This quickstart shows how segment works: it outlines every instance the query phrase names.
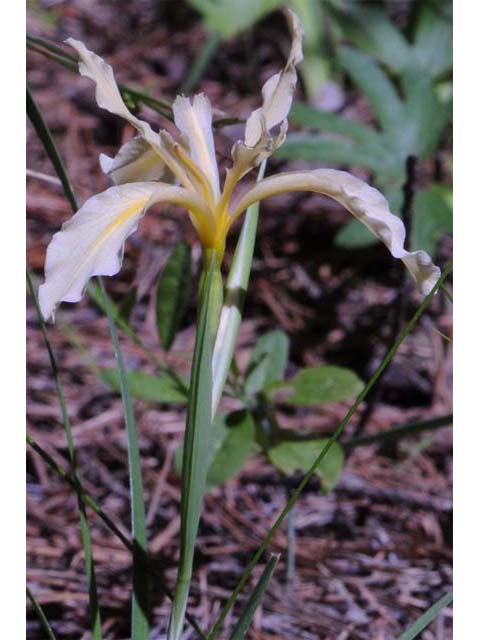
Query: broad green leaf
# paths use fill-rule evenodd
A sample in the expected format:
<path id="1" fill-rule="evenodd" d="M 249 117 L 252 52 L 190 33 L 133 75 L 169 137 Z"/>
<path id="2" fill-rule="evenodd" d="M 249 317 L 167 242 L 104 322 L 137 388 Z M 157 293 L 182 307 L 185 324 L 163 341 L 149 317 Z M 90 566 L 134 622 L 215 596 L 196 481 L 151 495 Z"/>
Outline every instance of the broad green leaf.
<path id="1" fill-rule="evenodd" d="M 342 65 L 370 102 L 373 108 L 382 129 L 390 130 L 395 127 L 401 117 L 402 109 L 402 104 L 393 84 L 379 66 L 368 56 L 356 50 L 343 46 L 339 52 L 339 59 Z"/>
<path id="2" fill-rule="evenodd" d="M 336 235 L 334 241 L 336 246 L 349 249 L 362 248 L 374 245 L 378 242 L 377 238 L 361 223 L 357 220 L 350 220 Z"/>
<path id="3" fill-rule="evenodd" d="M 452 202 L 452 190 L 448 187 L 441 185 L 433 185 L 419 192 L 415 195 L 414 204 L 414 212 L 411 236 L 411 246 L 413 250 L 422 249 L 433 255 L 435 252 L 436 246 L 441 237 L 452 232 L 453 219 Z"/>
<path id="4" fill-rule="evenodd" d="M 163 348 L 167 350 L 171 347 L 176 333 L 185 313 L 190 293 L 191 283 L 191 253 L 189 245 L 183 242 L 178 242 L 174 248 L 158 281 L 157 290 L 156 308 L 157 328 Z"/>
<path id="5" fill-rule="evenodd" d="M 358 394 L 363 388 L 363 383 L 353 371 L 342 367 L 325 365 L 302 369 L 292 378 L 284 382 L 274 384 L 268 389 L 269 396 L 275 400 L 284 403 L 294 405 L 316 405 L 344 400 Z"/>
<path id="6" fill-rule="evenodd" d="M 176 380 L 167 374 L 160 376 L 151 375 L 135 370 L 126 370 L 126 377 L 130 394 L 135 398 L 149 402 L 160 403 L 185 404 L 187 401 L 187 396 L 184 390 L 179 385 Z M 116 392 L 120 393 L 120 381 L 119 374 L 117 369 L 111 369 L 103 368 L 98 370 L 98 374 L 104 382 L 110 386 Z"/>
<path id="7" fill-rule="evenodd" d="M 215 420 L 212 426 L 210 448 L 208 454 L 208 468 L 206 489 L 209 490 L 216 486 L 221 486 L 229 479 L 237 474 L 243 467 L 249 456 L 259 450 L 255 438 L 255 426 L 250 414 L 243 410 L 227 414 L 221 414 Z M 177 449 L 174 462 L 177 473 L 181 472 L 183 456 L 183 440 Z"/>
<path id="8" fill-rule="evenodd" d="M 431 1 L 418 3 L 414 34 L 414 45 L 412 51 L 412 57 L 411 66 L 434 79 L 451 71 L 453 58 L 452 0 Z"/>
<path id="9" fill-rule="evenodd" d="M 275 154 L 278 159 L 305 160 L 318 163 L 342 165 L 358 165 L 376 171 L 382 169 L 382 158 L 370 152 L 360 145 L 341 139 L 332 139 L 317 135 L 291 134 Z"/>
<path id="10" fill-rule="evenodd" d="M 276 330 L 267 333 L 260 337 L 256 344 L 246 371 L 244 388 L 247 395 L 252 395 L 261 391 L 267 386 L 275 382 L 283 379 L 284 374 L 288 360 L 289 346 L 288 336 L 282 331 Z"/>
<path id="11" fill-rule="evenodd" d="M 386 11 L 375 7 L 368 6 L 364 3 L 358 3 L 350 6 L 347 10 L 335 12 L 335 19 L 340 24 L 345 35 L 356 45 L 397 73 L 401 72 L 408 65 L 411 54 L 410 46 L 404 35 L 389 19 Z"/>
<path id="12" fill-rule="evenodd" d="M 187 0 L 190 5 L 201 13 L 207 30 L 219 33 L 223 38 L 229 39 L 250 27 L 268 13 L 274 10 L 282 4 L 282 0 L 243 0 L 240 2 L 237 0 Z"/>
<path id="13" fill-rule="evenodd" d="M 320 130 L 329 133 L 334 133 L 343 135 L 352 140 L 382 151 L 382 136 L 370 127 L 361 124 L 349 118 L 344 117 L 334 113 L 314 108 L 302 103 L 294 104 L 290 113 L 289 119 L 292 123 Z"/>
<path id="14" fill-rule="evenodd" d="M 213 453 L 212 459 L 207 476 L 207 488 L 222 485 L 230 478 L 236 475 L 243 467 L 248 457 L 258 450 L 255 439 L 255 426 L 250 413 L 244 411 L 230 414 L 224 418 L 224 436 L 222 441 Z"/>
<path id="15" fill-rule="evenodd" d="M 306 441 L 284 442 L 268 450 L 268 456 L 271 462 L 285 474 L 290 474 L 296 471 L 308 471 L 322 450 L 328 442 L 327 438 Z M 342 447 L 336 442 L 334 442 L 327 454 L 320 463 L 316 469 L 316 474 L 322 479 L 322 490 L 326 492 L 331 491 L 338 480 L 343 467 L 344 456 Z"/>

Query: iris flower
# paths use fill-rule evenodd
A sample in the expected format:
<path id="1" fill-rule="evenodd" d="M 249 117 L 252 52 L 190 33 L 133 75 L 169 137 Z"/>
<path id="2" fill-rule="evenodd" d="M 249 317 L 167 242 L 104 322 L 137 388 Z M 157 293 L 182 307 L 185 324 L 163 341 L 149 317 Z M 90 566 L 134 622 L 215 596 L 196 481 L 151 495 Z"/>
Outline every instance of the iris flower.
<path id="1" fill-rule="evenodd" d="M 289 11 L 287 15 L 292 36 L 291 51 L 284 69 L 269 78 L 262 88 L 262 105 L 251 113 L 246 122 L 244 139 L 236 142 L 232 149 L 232 163 L 221 186 L 216 158 L 212 128 L 212 109 L 208 99 L 202 92 L 191 99 L 179 95 L 173 103 L 174 122 L 179 132 L 177 140 L 164 130 L 157 132 L 146 122 L 132 114 L 123 101 L 111 67 L 100 57 L 87 49 L 82 42 L 70 38 L 66 42 L 79 52 L 79 73 L 96 83 L 96 98 L 99 106 L 123 118 L 135 128 L 138 135 L 122 146 L 115 157 L 100 156 L 101 167 L 115 185 L 88 199 L 78 211 L 54 236 L 47 250 L 44 282 L 39 289 L 39 299 L 43 316 L 47 319 L 52 317 L 59 302 L 79 302 L 90 277 L 97 275 L 111 276 L 120 271 L 125 243 L 149 208 L 158 203 L 170 203 L 185 208 L 197 232 L 206 258 L 215 252 L 219 267 L 223 257 L 227 235 L 233 224 L 250 205 L 267 197 L 291 191 L 309 191 L 326 195 L 340 203 L 386 245 L 394 257 L 403 261 L 425 296 L 439 279 L 440 272 L 426 252 L 404 250 L 405 229 L 401 220 L 390 212 L 386 199 L 375 189 L 348 173 L 332 169 L 286 172 L 263 179 L 239 196 L 236 187 L 242 178 L 276 150 L 285 141 L 288 117 L 297 81 L 296 67 L 302 60 L 302 28 L 295 14 Z"/>

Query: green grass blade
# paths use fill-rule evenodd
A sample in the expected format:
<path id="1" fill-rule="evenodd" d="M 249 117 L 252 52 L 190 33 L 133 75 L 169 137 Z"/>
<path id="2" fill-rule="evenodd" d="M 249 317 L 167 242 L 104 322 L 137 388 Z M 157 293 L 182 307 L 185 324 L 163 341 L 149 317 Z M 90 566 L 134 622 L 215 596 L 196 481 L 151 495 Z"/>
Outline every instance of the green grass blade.
<path id="1" fill-rule="evenodd" d="M 75 196 L 72 188 L 67 176 L 63 162 L 57 150 L 49 129 L 38 107 L 27 84 L 26 92 L 27 104 L 27 114 L 38 135 L 42 142 L 60 180 L 66 196 L 69 201 L 74 213 L 78 208 Z"/>
<path id="2" fill-rule="evenodd" d="M 136 424 L 131 397 L 129 391 L 127 377 L 116 326 L 105 291 L 103 280 L 99 278 L 109 322 L 111 336 L 117 362 L 127 435 L 129 472 L 131 500 L 131 520 L 133 544 L 133 581 L 132 604 L 132 640 L 148 640 L 148 579 L 145 571 L 143 558 L 147 552 L 147 546 L 142 476 Z"/>
<path id="3" fill-rule="evenodd" d="M 56 361 L 39 305 L 28 270 L 27 271 L 27 282 L 35 307 L 42 334 L 48 353 L 62 415 L 62 420 L 66 436 L 69 456 L 76 490 L 82 543 L 84 553 L 86 573 L 89 596 L 89 605 L 91 620 L 93 640 L 101 640 L 102 636 L 100 611 L 99 606 L 96 582 L 95 568 L 92 550 L 91 540 L 82 492 L 78 477 L 77 456 L 63 390 Z"/>
<path id="4" fill-rule="evenodd" d="M 362 402 L 374 386 L 381 375 L 393 358 L 400 346 L 416 324 L 436 292 L 441 286 L 451 271 L 452 266 L 450 261 L 434 288 L 425 298 L 411 319 L 403 329 L 392 347 L 365 386 L 335 431 L 293 493 L 256 552 L 247 566 L 238 583 L 220 614 L 208 636 L 208 640 L 216 638 L 228 613 L 235 602 L 238 595 L 243 588 L 260 558 L 309 481 L 316 471 L 317 467 L 325 457 L 332 446 L 339 438 L 352 417 Z"/>
<path id="5" fill-rule="evenodd" d="M 27 433 L 26 438 L 27 443 L 58 476 L 76 490 L 77 486 L 81 492 L 84 503 L 102 520 L 105 525 L 120 541 L 131 554 L 134 548 L 131 542 L 121 531 L 113 521 L 102 509 L 96 501 L 87 491 L 77 484 L 71 475 L 44 450 L 41 446 L 32 436 Z M 171 600 L 173 600 L 173 594 L 165 583 L 159 570 L 147 562 L 145 557 L 145 567 L 147 571 L 157 579 L 157 583 L 163 593 Z M 196 632 L 202 640 L 207 640 L 205 635 L 191 615 L 186 614 L 186 618 Z"/>
<path id="6" fill-rule="evenodd" d="M 47 635 L 48 640 L 56 640 L 56 637 L 47 619 L 43 610 L 31 591 L 28 585 L 26 588 L 27 594 L 36 612 L 45 631 Z"/>
<path id="7" fill-rule="evenodd" d="M 221 35 L 214 32 L 209 34 L 207 39 L 196 57 L 186 78 L 180 89 L 180 94 L 189 94 L 195 87 L 197 85 L 221 42 Z"/>
<path id="8" fill-rule="evenodd" d="M 212 418 L 211 410 L 212 380 L 212 343 L 211 320 L 212 307 L 211 300 L 212 285 L 214 277 L 216 255 L 212 254 L 209 270 L 200 292 L 200 308 L 193 359 L 184 442 L 182 470 L 180 557 L 174 600 L 169 625 L 168 640 L 178 640 L 182 639 L 184 619 L 191 579 L 195 543 L 207 477 Z"/>
<path id="9" fill-rule="evenodd" d="M 276 567 L 280 555 L 272 555 L 265 568 L 248 601 L 244 610 L 241 614 L 229 640 L 243 640 L 253 619 L 253 616 L 262 599 L 267 588 L 272 575 Z"/>
<path id="10" fill-rule="evenodd" d="M 380 443 L 393 440 L 397 440 L 407 436 L 452 425 L 453 415 L 448 413 L 447 415 L 432 419 L 413 423 L 396 427 L 380 433 L 374 434 L 352 439 L 344 443 L 343 446 L 346 449 L 352 449 L 361 446 L 367 446 L 374 443 Z"/>
<path id="11" fill-rule="evenodd" d="M 413 625 L 398 638 L 398 640 L 413 640 L 435 619 L 442 609 L 450 604 L 453 599 L 453 593 L 450 591 L 445 594 L 426 611 Z"/>
<path id="12" fill-rule="evenodd" d="M 253 256 L 258 219 L 259 205 L 258 202 L 248 208 L 238 242 L 235 251 L 231 267 L 226 284 L 224 301 L 215 343 L 212 362 L 213 374 L 212 403 L 212 417 L 216 413 L 230 368 L 242 315 L 243 304 L 248 286 Z M 258 182 L 263 178 L 266 166 L 265 160 L 260 167 L 257 179 Z"/>

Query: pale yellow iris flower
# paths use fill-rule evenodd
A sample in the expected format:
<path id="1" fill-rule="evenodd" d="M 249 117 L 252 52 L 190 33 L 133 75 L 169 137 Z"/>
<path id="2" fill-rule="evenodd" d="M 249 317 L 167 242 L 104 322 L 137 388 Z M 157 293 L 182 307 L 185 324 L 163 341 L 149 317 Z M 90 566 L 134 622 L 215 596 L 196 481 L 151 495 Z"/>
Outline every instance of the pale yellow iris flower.
<path id="1" fill-rule="evenodd" d="M 253 203 L 267 197 L 290 191 L 309 191 L 324 194 L 339 202 L 387 246 L 393 256 L 402 260 L 424 294 L 428 294 L 441 273 L 424 251 L 409 252 L 404 249 L 405 231 L 402 221 L 390 212 L 386 199 L 375 189 L 348 173 L 330 169 L 286 172 L 261 180 L 240 197 L 235 193 L 237 182 L 272 154 L 285 139 L 289 113 L 297 80 L 296 67 L 302 60 L 302 29 L 295 14 L 288 12 L 288 18 L 292 34 L 292 46 L 285 68 L 267 81 L 262 88 L 263 105 L 251 114 L 246 123 L 244 140 L 236 142 L 232 149 L 232 166 L 228 169 L 222 188 L 217 167 L 212 129 L 212 112 L 210 102 L 204 94 L 195 95 L 193 100 L 179 95 L 173 103 L 174 122 L 180 133 L 177 141 L 166 131 L 155 132 L 150 125 L 134 116 L 125 105 L 115 81 L 112 68 L 80 42 L 70 38 L 67 42 L 79 53 L 79 72 L 96 83 L 96 98 L 99 106 L 126 119 L 139 134 L 124 145 L 113 159 L 101 154 L 100 160 L 102 168 L 116 185 L 90 198 L 53 238 L 47 250 L 45 281 L 39 289 L 40 306 L 45 319 L 52 317 L 58 303 L 80 301 L 89 278 L 95 275 L 114 275 L 120 270 L 125 240 L 135 231 L 141 218 L 152 205 L 164 202 L 185 207 L 197 231 L 205 254 L 215 251 L 219 265 L 224 255 L 226 237 L 234 221 Z"/>

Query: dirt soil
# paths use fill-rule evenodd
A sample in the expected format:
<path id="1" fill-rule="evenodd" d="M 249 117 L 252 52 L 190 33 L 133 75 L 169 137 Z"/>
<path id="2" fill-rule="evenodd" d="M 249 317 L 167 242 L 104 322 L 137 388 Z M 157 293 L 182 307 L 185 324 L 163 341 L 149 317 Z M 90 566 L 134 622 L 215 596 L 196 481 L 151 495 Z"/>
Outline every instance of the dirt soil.
<path id="1" fill-rule="evenodd" d="M 337 489 L 325 497 L 313 481 L 295 506 L 296 566 L 293 578 L 286 582 L 287 529 L 280 531 L 270 547 L 282 557 L 248 637 L 252 639 L 390 640 L 396 637 L 452 585 L 451 429 L 444 428 L 407 438 L 393 446 L 368 446 L 352 449 Z M 259 334 L 271 328 L 283 328 L 291 340 L 290 375 L 300 366 L 327 363 L 352 367 L 365 381 L 379 363 L 399 322 L 402 327 L 421 301 L 410 283 L 405 291 L 403 272 L 381 246 L 360 250 L 340 250 L 333 245 L 333 235 L 349 218 L 340 207 L 318 196 L 297 194 L 269 200 L 262 209 L 253 270 L 237 352 L 240 367 L 244 366 Z M 175 95 L 206 36 L 195 13 L 181 2 L 85 2 L 77 0 L 42 9 L 42 2 L 29 12 L 28 32 L 60 42 L 72 35 L 109 60 L 122 81 L 168 99 Z M 126 441 L 121 400 L 91 372 L 90 359 L 102 366 L 115 366 L 107 322 L 92 302 L 85 298 L 79 305 L 62 305 L 56 324 L 49 331 L 64 387 L 84 485 L 128 538 L 130 517 Z M 237 477 L 207 495 L 199 534 L 190 612 L 205 630 L 212 625 L 250 558 L 286 501 L 283 479 L 260 457 L 251 460 Z M 88 597 L 75 494 L 30 448 L 28 452 L 28 582 L 60 639 L 89 638 L 87 609 Z M 366 435 L 410 422 L 451 413 L 451 344 L 440 334 L 451 335 L 451 305 L 443 293 L 437 295 L 410 337 L 406 340 L 374 395 L 348 427 L 343 440 L 353 437 L 359 424 Z M 133 130 L 97 107 L 91 83 L 36 53 L 28 53 L 28 81 L 56 140 L 80 202 L 109 185 L 97 162 L 100 151 L 111 155 Z M 152 288 L 175 241 L 184 237 L 191 243 L 197 276 L 201 249 L 187 218 L 172 210 L 161 216 L 158 210 L 144 219 L 138 232 L 128 241 L 122 272 L 106 284 L 114 300 L 121 301 L 134 284 L 140 294 L 131 321 L 146 343 L 181 372 L 188 373 L 194 338 L 195 299 L 191 300 L 186 318 L 169 356 L 162 353 L 156 334 Z M 182 408 L 136 401 L 151 557 L 156 568 L 173 588 L 179 547 L 179 481 L 171 462 L 185 425 Z M 198 87 L 209 96 L 218 113 L 243 117 L 258 105 L 262 82 L 282 66 L 288 38 L 281 15 L 273 14 L 245 35 L 221 45 Z M 36 284 L 41 281 L 46 247 L 52 235 L 71 214 L 60 185 L 37 174 L 55 175 L 32 126 L 28 123 L 27 256 Z M 53 378 L 33 304 L 28 299 L 28 431 L 56 461 L 68 469 L 68 454 Z M 89 512 L 106 640 L 128 639 L 131 555 L 93 513 Z M 290 428 L 321 434 L 331 433 L 349 406 L 345 403 L 315 409 L 279 412 L 279 422 Z M 152 639 L 164 636 L 170 603 L 152 583 Z M 122 336 L 122 347 L 128 367 L 155 372 L 142 350 Z M 451 609 L 447 608 L 421 639 L 451 639 Z M 217 133 L 225 164 L 233 141 L 242 135 L 239 124 Z M 363 100 L 347 91 L 344 104 L 361 119 L 370 117 Z M 29 603 L 27 627 L 29 640 L 46 638 Z M 442 241 L 436 259 L 444 267 L 451 252 L 451 240 Z M 150 109 L 141 113 L 158 127 L 166 122 Z M 237 233 L 230 237 L 225 265 L 229 264 Z M 228 638 L 238 607 L 225 626 L 222 638 Z M 281 165 L 272 159 L 267 170 L 274 173 Z"/>

